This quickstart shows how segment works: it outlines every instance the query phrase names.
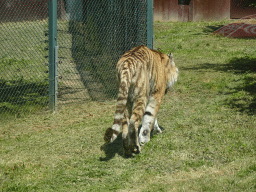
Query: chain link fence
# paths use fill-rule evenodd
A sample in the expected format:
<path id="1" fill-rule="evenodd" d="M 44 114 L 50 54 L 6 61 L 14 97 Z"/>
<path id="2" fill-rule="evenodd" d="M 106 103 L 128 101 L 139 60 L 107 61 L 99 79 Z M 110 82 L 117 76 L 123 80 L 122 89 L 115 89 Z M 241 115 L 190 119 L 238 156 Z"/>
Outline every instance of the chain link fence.
<path id="1" fill-rule="evenodd" d="M 147 0 L 111 0 L 107 1 L 103 0 L 58 0 L 57 13 L 57 44 L 59 48 L 58 53 L 58 105 L 93 100 L 103 100 L 116 98 L 117 90 L 116 84 L 115 67 L 117 61 L 122 54 L 133 47 L 143 44 L 147 45 Z M 0 3 L 0 41 L 1 45 L 0 58 L 0 116 L 4 118 L 10 115 L 21 116 L 27 112 L 36 111 L 48 108 L 49 104 L 49 50 L 48 31 L 49 27 L 48 4 L 48 0 L 2 0 Z"/>
<path id="2" fill-rule="evenodd" d="M 48 102 L 48 62 L 47 57 L 48 53 L 45 49 L 47 46 L 47 37 L 45 33 L 48 29 L 48 25 L 47 0 L 43 1 L 29 1 L 7 0 L 1 0 L 0 5 L 0 85 L 0 118 L 7 118 L 11 115 L 18 117 L 27 112 L 39 110 L 46 106 Z"/>
<path id="3" fill-rule="evenodd" d="M 87 99 L 98 100 L 103 100 L 116 97 L 116 85 L 115 66 L 118 59 L 124 52 L 135 46 L 147 43 L 147 35 L 146 31 L 147 17 L 146 11 L 147 5 L 147 1 L 139 0 L 131 0 L 119 1 L 115 0 L 109 1 L 102 0 L 86 1 L 66 1 L 65 7 L 66 11 L 66 20 L 58 20 L 58 30 L 59 62 L 58 68 L 59 78 L 59 104 L 68 102 L 79 101 Z"/>

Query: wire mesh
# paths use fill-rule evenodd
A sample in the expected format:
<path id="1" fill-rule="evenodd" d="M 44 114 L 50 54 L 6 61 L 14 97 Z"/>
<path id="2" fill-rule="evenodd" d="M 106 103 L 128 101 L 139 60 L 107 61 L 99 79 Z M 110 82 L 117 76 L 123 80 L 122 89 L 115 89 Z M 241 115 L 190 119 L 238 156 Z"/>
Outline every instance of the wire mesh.
<path id="1" fill-rule="evenodd" d="M 147 43 L 147 0 L 96 0 L 92 1 L 88 0 L 58 0 L 57 16 L 59 56 L 58 71 L 59 78 L 58 85 L 58 105 L 62 104 L 92 100 L 103 100 L 115 98 L 117 91 L 115 69 L 116 62 L 122 54 L 133 47 Z M 0 41 L 1 45 L 0 58 L 0 115 L 2 119 L 10 115 L 21 116 L 28 112 L 41 110 L 48 107 L 49 103 L 49 77 L 48 38 L 48 0 L 2 0 L 0 3 Z"/>
<path id="2" fill-rule="evenodd" d="M 115 70 L 115 66 L 117 61 L 122 54 L 131 48 L 142 44 L 146 44 L 147 38 L 146 30 L 147 18 L 147 0 L 113 0 L 107 1 L 103 0 L 85 1 L 65 1 L 65 5 L 66 14 L 65 19 L 58 20 L 58 31 L 59 59 L 61 62 L 58 67 L 59 78 L 59 104 L 68 103 L 75 101 L 94 100 L 104 100 L 116 97 L 117 90 Z"/>
<path id="3" fill-rule="evenodd" d="M 21 116 L 27 112 L 34 111 L 46 107 L 48 102 L 48 67 L 47 56 L 48 54 L 46 50 L 47 46 L 47 37 L 45 33 L 48 29 L 48 23 L 47 19 L 48 15 L 47 10 L 47 0 L 38 0 L 34 1 L 30 0 L 26 1 L 12 0 L 1 0 L 0 5 L 0 68 L 0 118 L 5 118 L 10 115 Z"/>

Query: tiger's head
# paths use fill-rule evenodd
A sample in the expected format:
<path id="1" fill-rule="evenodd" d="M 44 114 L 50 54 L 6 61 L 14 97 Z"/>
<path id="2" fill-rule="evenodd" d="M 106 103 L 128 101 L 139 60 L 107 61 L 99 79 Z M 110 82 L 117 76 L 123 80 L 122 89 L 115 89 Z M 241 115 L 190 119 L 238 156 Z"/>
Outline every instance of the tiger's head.
<path id="1" fill-rule="evenodd" d="M 167 90 L 173 86 L 177 81 L 178 76 L 179 72 L 177 67 L 175 66 L 174 57 L 173 59 L 173 54 L 171 53 L 167 56 L 169 57 L 166 64 L 166 72 L 167 78 L 166 91 L 167 93 Z"/>

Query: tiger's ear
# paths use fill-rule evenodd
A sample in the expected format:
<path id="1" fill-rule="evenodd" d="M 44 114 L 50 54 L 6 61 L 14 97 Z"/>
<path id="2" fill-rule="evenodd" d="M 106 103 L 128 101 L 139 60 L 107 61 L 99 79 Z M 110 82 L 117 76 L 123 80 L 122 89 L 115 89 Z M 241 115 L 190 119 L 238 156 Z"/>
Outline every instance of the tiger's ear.
<path id="1" fill-rule="evenodd" d="M 169 53 L 171 54 L 168 54 L 168 56 L 172 62 L 173 58 L 173 53 Z"/>
<path id="2" fill-rule="evenodd" d="M 174 68 L 175 64 L 173 56 L 173 53 L 169 53 L 171 54 L 168 54 L 170 61 L 171 64 Z"/>
<path id="3" fill-rule="evenodd" d="M 169 53 L 168 55 L 170 59 L 173 59 L 173 53 Z"/>

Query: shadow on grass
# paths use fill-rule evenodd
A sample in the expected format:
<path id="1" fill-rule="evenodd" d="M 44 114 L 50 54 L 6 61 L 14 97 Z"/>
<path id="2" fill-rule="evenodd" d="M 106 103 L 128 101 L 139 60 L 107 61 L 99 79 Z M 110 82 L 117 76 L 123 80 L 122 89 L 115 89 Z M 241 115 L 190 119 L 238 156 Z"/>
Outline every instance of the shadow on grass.
<path id="1" fill-rule="evenodd" d="M 251 97 L 250 101 L 244 97 L 238 97 L 230 99 L 226 99 L 225 104 L 237 109 L 242 112 L 246 112 L 250 115 L 254 115 L 256 111 L 256 80 L 253 76 L 256 72 L 256 58 L 252 58 L 247 56 L 244 57 L 239 57 L 241 58 L 236 57 L 232 58 L 227 64 L 211 64 L 207 63 L 199 65 L 195 67 L 188 68 L 184 67 L 180 70 L 200 70 L 204 69 L 209 70 L 221 71 L 238 75 L 241 75 L 241 79 L 238 81 L 243 81 L 236 87 L 231 89 L 233 90 L 226 94 L 232 94 L 237 93 L 241 91 L 243 91 L 247 92 L 247 95 Z"/>
<path id="2" fill-rule="evenodd" d="M 106 157 L 100 157 L 100 161 L 107 161 L 115 157 L 116 153 L 117 154 L 121 156 L 125 155 L 124 154 L 122 144 L 122 133 L 120 133 L 114 142 L 110 143 L 107 143 L 101 146 L 101 150 L 105 152 Z"/>
<path id="3" fill-rule="evenodd" d="M 128 156 L 124 154 L 124 152 L 122 142 L 122 133 L 120 133 L 117 138 L 113 143 L 107 143 L 101 146 L 101 150 L 105 152 L 106 157 L 100 157 L 100 161 L 107 161 L 115 157 L 116 153 L 124 158 L 132 158 L 136 156 L 132 155 L 128 155 Z M 155 135 L 159 134 L 152 131 L 150 135 L 150 138 L 153 139 L 154 135 Z M 166 129 L 161 126 L 160 127 L 161 131 L 163 131 Z M 140 133 L 141 126 L 140 124 L 139 129 L 138 133 L 139 131 Z"/>
<path id="4" fill-rule="evenodd" d="M 244 77 L 243 81 L 244 81 L 243 85 L 235 88 L 236 92 L 242 91 L 246 91 L 248 94 L 248 95 L 252 96 L 252 100 L 249 101 L 249 104 L 247 99 L 243 97 L 239 98 L 228 99 L 226 100 L 227 104 L 234 108 L 238 108 L 241 112 L 246 112 L 250 115 L 255 115 L 256 111 L 256 79 L 255 79 L 251 77 Z M 243 101 L 242 103 L 240 102 Z M 248 104 L 243 104 L 246 103 Z"/>
<path id="5" fill-rule="evenodd" d="M 236 57 L 232 58 L 227 64 L 213 64 L 207 63 L 198 65 L 195 67 L 182 67 L 182 70 L 196 70 L 209 69 L 217 71 L 229 72 L 237 74 L 242 73 L 240 74 L 247 72 L 256 72 L 256 58 L 251 58 L 246 56 L 244 57 L 239 57 L 241 58 Z"/>
<path id="6" fill-rule="evenodd" d="M 48 101 L 48 97 L 49 87 L 47 84 L 38 82 L 38 83 L 34 82 L 30 83 L 19 80 L 8 81 L 4 80 L 0 80 L 0 113 L 2 117 L 5 114 L 14 115 L 19 116 L 20 113 L 25 113 L 25 109 L 20 106 L 26 106 L 29 108 L 35 106 L 39 106 L 43 107 L 47 105 Z"/>
<path id="7" fill-rule="evenodd" d="M 101 28 L 98 28 L 97 24 L 87 23 L 87 24 L 80 22 L 69 22 L 69 31 L 72 35 L 72 56 L 76 65 L 76 69 L 79 73 L 82 82 L 87 90 L 89 95 L 92 100 L 99 101 L 116 98 L 117 93 L 116 78 L 115 66 L 118 59 L 114 54 L 108 54 L 110 48 L 106 48 L 107 41 L 106 36 L 110 35 L 105 35 L 100 38 L 100 34 L 103 33 Z"/>
<path id="8" fill-rule="evenodd" d="M 215 25 L 213 26 L 206 26 L 203 30 L 204 33 L 210 34 L 222 27 L 225 25 Z"/>
<path id="9" fill-rule="evenodd" d="M 114 10 L 108 8 L 114 6 L 110 1 L 104 1 L 95 0 L 86 3 L 84 15 L 82 21 L 69 21 L 69 32 L 72 36 L 72 45 L 71 52 L 78 71 L 84 85 L 88 91 L 91 99 L 97 101 L 102 100 L 115 99 L 118 94 L 116 72 L 116 64 L 121 55 L 132 48 L 147 43 L 147 31 L 145 23 L 147 20 L 146 14 L 143 10 L 147 4 L 143 1 L 136 1 L 133 3 L 129 4 L 116 1 L 115 6 L 119 8 Z M 102 10 L 100 11 L 92 11 L 94 10 Z"/>

